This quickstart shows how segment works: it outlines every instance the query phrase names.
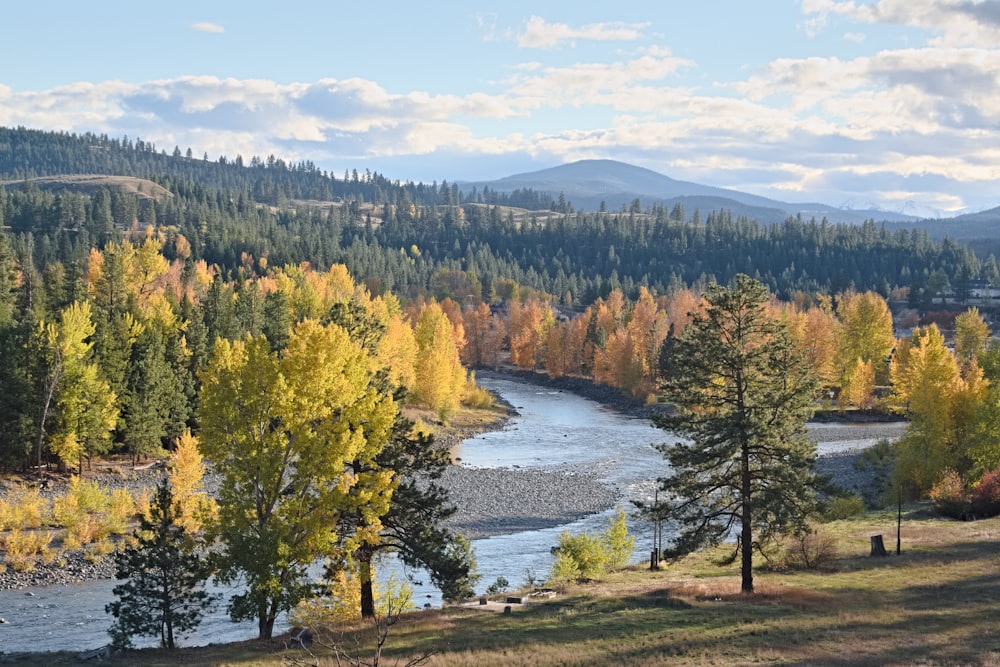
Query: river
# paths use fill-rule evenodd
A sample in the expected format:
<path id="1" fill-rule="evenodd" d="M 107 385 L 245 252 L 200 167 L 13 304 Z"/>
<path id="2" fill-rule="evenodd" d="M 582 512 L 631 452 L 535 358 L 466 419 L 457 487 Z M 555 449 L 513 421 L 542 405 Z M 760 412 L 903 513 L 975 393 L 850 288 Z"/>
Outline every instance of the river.
<path id="1" fill-rule="evenodd" d="M 672 436 L 643 420 L 626 416 L 573 394 L 549 390 L 517 381 L 491 378 L 479 382 L 515 406 L 519 414 L 504 430 L 479 435 L 462 442 L 453 453 L 463 466 L 533 468 L 593 474 L 619 491 L 622 505 L 628 510 L 630 500 L 651 499 L 656 486 L 655 479 L 667 470 L 662 456 L 652 445 L 672 441 Z M 103 609 L 112 599 L 113 581 L 92 581 L 69 586 L 38 588 L 27 591 L 0 591 L 0 648 L 0 653 L 36 651 L 83 650 L 107 644 L 110 619 Z M 551 549 L 562 530 L 597 532 L 604 529 L 614 509 L 565 525 L 474 540 L 473 544 L 481 577 L 479 592 L 502 576 L 515 587 L 532 580 L 544 582 L 552 561 Z M 205 616 L 197 631 L 177 641 L 181 647 L 245 640 L 256 636 L 256 622 L 234 624 L 228 619 L 223 602 Z M 820 451 L 828 453 L 868 446 L 874 442 L 868 429 L 819 425 Z M 637 539 L 635 560 L 650 552 L 652 542 L 648 527 L 630 521 L 630 528 Z M 415 585 L 415 604 L 440 605 L 440 593 L 426 584 Z M 154 646 L 157 641 L 137 636 L 136 646 Z M 399 571 L 399 565 L 390 563 L 382 572 Z M 288 628 L 282 619 L 276 625 L 276 633 Z M 224 595 L 230 590 L 214 589 Z"/>

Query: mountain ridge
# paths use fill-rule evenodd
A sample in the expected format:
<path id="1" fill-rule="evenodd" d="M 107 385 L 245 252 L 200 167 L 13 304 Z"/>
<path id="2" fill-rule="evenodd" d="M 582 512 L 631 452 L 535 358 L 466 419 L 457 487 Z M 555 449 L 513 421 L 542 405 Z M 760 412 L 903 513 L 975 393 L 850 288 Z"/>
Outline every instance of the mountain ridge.
<path id="1" fill-rule="evenodd" d="M 843 209 L 820 203 L 791 203 L 733 190 L 676 179 L 646 168 L 610 159 L 591 159 L 577 161 L 535 171 L 519 173 L 490 181 L 456 182 L 465 194 L 486 187 L 493 191 L 509 193 L 517 189 L 532 189 L 556 198 L 561 194 L 579 210 L 598 210 L 602 203 L 611 210 L 627 207 L 637 198 L 644 205 L 656 204 L 671 206 L 678 203 L 690 210 L 697 208 L 703 213 L 724 208 L 736 215 L 746 215 L 765 223 L 780 222 L 790 216 L 825 217 L 832 222 L 860 223 L 870 219 L 892 222 L 917 222 L 917 216 L 881 210 L 859 210 Z"/>

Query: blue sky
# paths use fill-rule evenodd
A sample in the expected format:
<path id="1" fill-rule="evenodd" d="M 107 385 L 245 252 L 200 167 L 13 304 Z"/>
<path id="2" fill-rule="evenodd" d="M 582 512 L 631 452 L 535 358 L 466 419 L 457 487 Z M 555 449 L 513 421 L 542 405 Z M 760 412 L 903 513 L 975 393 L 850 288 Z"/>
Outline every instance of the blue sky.
<path id="1" fill-rule="evenodd" d="M 899 210 L 909 204 L 950 212 L 1000 205 L 1000 0 L 798 0 L 586 3 L 522 1 L 449 3 L 207 0 L 164 3 L 36 0 L 5 5 L 0 54 L 0 125 L 138 137 L 171 151 L 175 145 L 212 158 L 259 155 L 311 161 L 339 175 L 346 169 L 370 169 L 399 180 L 448 181 L 489 179 L 586 158 L 620 159 L 677 178 L 781 199 Z"/>

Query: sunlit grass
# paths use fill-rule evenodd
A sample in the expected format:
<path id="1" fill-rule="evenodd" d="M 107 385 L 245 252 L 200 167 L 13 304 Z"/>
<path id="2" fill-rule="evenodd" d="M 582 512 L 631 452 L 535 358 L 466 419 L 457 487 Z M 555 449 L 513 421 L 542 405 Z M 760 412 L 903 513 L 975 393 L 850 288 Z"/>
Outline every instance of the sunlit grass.
<path id="1" fill-rule="evenodd" d="M 966 524 L 929 517 L 923 505 L 904 508 L 901 556 L 869 557 L 870 534 L 882 534 L 891 553 L 895 546 L 895 512 L 882 512 L 823 525 L 836 542 L 840 556 L 825 570 L 757 570 L 754 596 L 741 595 L 737 566 L 720 568 L 710 562 L 714 554 L 697 554 L 656 572 L 642 566 L 606 575 L 594 583 L 566 586 L 555 599 L 532 603 L 510 615 L 456 607 L 408 614 L 392 629 L 382 663 L 402 664 L 412 657 L 434 652 L 425 665 L 459 667 L 478 665 L 592 665 L 612 667 L 672 664 L 699 665 L 966 665 L 1000 664 L 1000 636 L 995 627 L 1000 601 L 1000 518 Z M 276 640 L 174 652 L 140 651 L 118 658 L 118 664 L 153 665 L 288 665 L 308 657 Z M 370 656 L 371 634 L 363 625 L 340 628 L 330 636 Z M 314 664 L 337 664 L 323 647 L 314 645 Z M 73 664 L 49 657 L 28 664 Z"/>

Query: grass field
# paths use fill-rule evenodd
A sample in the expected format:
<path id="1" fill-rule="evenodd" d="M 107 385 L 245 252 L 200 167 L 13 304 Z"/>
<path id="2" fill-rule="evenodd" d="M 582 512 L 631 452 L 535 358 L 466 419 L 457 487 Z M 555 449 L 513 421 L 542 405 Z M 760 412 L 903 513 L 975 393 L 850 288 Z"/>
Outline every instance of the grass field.
<path id="1" fill-rule="evenodd" d="M 391 631 L 379 665 L 402 665 L 415 656 L 433 653 L 424 664 L 436 666 L 509 665 L 592 665 L 621 666 L 673 664 L 712 665 L 1000 665 L 1000 518 L 964 524 L 932 518 L 923 506 L 913 506 L 904 513 L 901 556 L 869 558 L 870 535 L 882 533 L 891 552 L 895 545 L 895 513 L 875 513 L 822 526 L 840 553 L 825 569 L 791 570 L 761 566 L 756 575 L 756 595 L 741 596 L 735 568 L 719 568 L 710 563 L 710 554 L 700 554 L 655 572 L 639 567 L 610 575 L 604 580 L 562 590 L 555 599 L 531 603 L 509 615 L 457 607 L 407 614 Z M 174 651 L 147 650 L 129 652 L 112 659 L 112 665 L 224 665 L 228 666 L 339 665 L 327 647 L 335 643 L 370 661 L 370 630 L 347 628 L 320 637 L 311 654 L 299 649 L 286 649 L 283 639 Z M 72 654 L 5 656 L 0 662 L 28 665 L 80 664 Z"/>

